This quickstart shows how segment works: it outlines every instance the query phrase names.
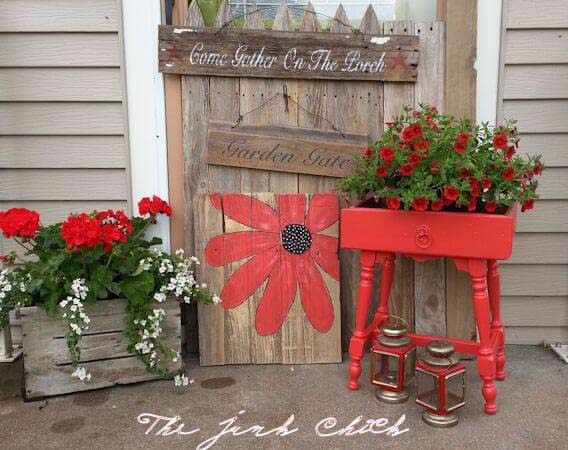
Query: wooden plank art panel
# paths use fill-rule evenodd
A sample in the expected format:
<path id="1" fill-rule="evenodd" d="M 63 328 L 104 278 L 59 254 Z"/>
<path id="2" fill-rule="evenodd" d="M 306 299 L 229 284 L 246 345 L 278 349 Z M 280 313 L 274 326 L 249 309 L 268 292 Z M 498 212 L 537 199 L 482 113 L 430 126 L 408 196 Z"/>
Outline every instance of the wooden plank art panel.
<path id="1" fill-rule="evenodd" d="M 323 131 L 308 129 L 267 125 L 261 126 L 236 126 L 227 123 L 210 121 L 209 126 L 205 163 L 212 164 L 296 173 L 301 173 L 335 177 L 342 177 L 350 174 L 353 169 L 353 157 L 361 152 L 368 142 L 368 135 L 349 133 L 340 134 L 336 131 Z"/>
<path id="2" fill-rule="evenodd" d="M 190 27 L 159 26 L 159 67 L 161 72 L 196 75 L 277 78 L 367 80 L 414 81 L 417 75 L 418 57 L 418 38 L 414 36 L 360 34 L 297 32 L 285 32 L 270 30 L 224 28 L 218 29 Z"/>
<path id="3" fill-rule="evenodd" d="M 200 357 L 202 365 L 257 363 L 320 363 L 341 361 L 340 328 L 338 237 L 339 201 L 335 194 L 280 194 L 266 193 L 244 194 L 205 194 L 197 199 L 195 205 L 199 220 L 196 227 L 197 253 L 202 262 L 200 280 L 206 282 L 212 291 L 220 293 L 221 305 L 202 305 L 199 323 L 201 340 Z"/>

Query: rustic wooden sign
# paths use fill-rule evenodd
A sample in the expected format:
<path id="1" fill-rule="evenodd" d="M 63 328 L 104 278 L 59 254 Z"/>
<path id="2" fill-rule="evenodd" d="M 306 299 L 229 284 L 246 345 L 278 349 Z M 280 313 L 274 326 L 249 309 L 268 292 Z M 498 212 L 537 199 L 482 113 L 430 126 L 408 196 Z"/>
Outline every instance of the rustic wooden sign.
<path id="1" fill-rule="evenodd" d="M 367 135 L 351 133 L 340 134 L 339 132 L 270 125 L 256 126 L 241 125 L 234 129 L 229 123 L 210 120 L 205 157 L 205 162 L 211 164 L 286 172 L 311 174 L 335 177 L 342 177 L 352 173 L 354 155 L 359 154 L 368 143 L 369 139 Z"/>
<path id="2" fill-rule="evenodd" d="M 159 70 L 164 73 L 227 76 L 278 78 L 410 81 L 416 81 L 420 40 L 417 36 L 399 35 L 358 34 L 299 32 L 283 32 L 272 30 L 232 29 L 218 29 L 191 27 L 159 26 Z"/>

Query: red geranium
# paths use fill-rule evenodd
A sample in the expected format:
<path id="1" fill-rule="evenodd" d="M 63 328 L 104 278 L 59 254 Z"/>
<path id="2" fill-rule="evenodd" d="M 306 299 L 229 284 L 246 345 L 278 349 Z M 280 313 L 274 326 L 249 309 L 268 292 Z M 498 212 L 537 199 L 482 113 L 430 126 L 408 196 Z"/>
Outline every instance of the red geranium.
<path id="1" fill-rule="evenodd" d="M 453 202 L 453 201 L 457 200 L 460 194 L 460 191 L 456 188 L 453 186 L 449 186 L 449 185 L 444 188 L 443 195 L 443 197 L 448 200 Z"/>
<path id="2" fill-rule="evenodd" d="M 408 163 L 402 166 L 400 170 L 400 173 L 405 176 L 410 176 L 412 175 L 414 171 L 414 167 L 412 164 Z"/>
<path id="3" fill-rule="evenodd" d="M 387 208 L 396 210 L 400 209 L 401 203 L 400 199 L 396 197 L 389 197 L 386 202 Z"/>
<path id="4" fill-rule="evenodd" d="M 369 158 L 371 155 L 372 151 L 370 147 L 367 147 L 367 148 L 363 150 L 362 155 L 365 158 Z"/>
<path id="5" fill-rule="evenodd" d="M 39 213 L 23 208 L 13 208 L 4 212 L 0 212 L 0 228 L 6 238 L 14 237 L 29 238 L 34 237 L 39 227 Z"/>
<path id="6" fill-rule="evenodd" d="M 429 205 L 429 201 L 427 198 L 421 197 L 413 200 L 412 205 L 413 208 L 418 211 L 423 211 L 427 210 Z"/>
<path id="7" fill-rule="evenodd" d="M 62 237 L 67 244 L 67 249 L 84 248 L 92 248 L 101 242 L 103 233 L 102 227 L 99 221 L 95 218 L 93 218 L 84 213 L 83 213 L 78 216 L 70 216 L 61 226 Z"/>
<path id="8" fill-rule="evenodd" d="M 524 212 L 531 210 L 534 208 L 534 199 L 529 199 L 522 204 L 521 211 Z"/>
<path id="9" fill-rule="evenodd" d="M 383 166 L 379 166 L 376 171 L 376 176 L 379 177 L 385 177 L 387 174 L 387 167 Z"/>
<path id="10" fill-rule="evenodd" d="M 515 173 L 513 167 L 509 166 L 508 166 L 506 170 L 502 172 L 501 173 L 501 174 L 505 180 L 509 181 L 515 178 Z"/>
<path id="11" fill-rule="evenodd" d="M 495 202 L 487 202 L 484 207 L 486 211 L 491 213 L 496 211 L 497 205 Z"/>
<path id="12" fill-rule="evenodd" d="M 495 149 L 499 149 L 501 150 L 506 148 L 507 146 L 507 137 L 505 133 L 499 133 L 493 137 L 493 144 Z"/>
<path id="13" fill-rule="evenodd" d="M 172 214 L 171 208 L 167 202 L 155 195 L 151 198 L 147 197 L 141 199 L 138 204 L 139 212 L 140 215 L 143 216 L 147 214 L 154 216 L 158 214 L 165 214 L 169 216 Z"/>
<path id="14" fill-rule="evenodd" d="M 437 199 L 439 200 L 436 200 L 431 203 L 431 209 L 434 211 L 440 211 L 444 205 L 444 203 L 442 199 Z"/>
<path id="15" fill-rule="evenodd" d="M 130 219 L 121 211 L 117 211 L 107 210 L 109 211 L 102 212 L 97 215 L 97 219 L 101 223 L 102 229 L 103 250 L 107 252 L 111 250 L 113 242 L 126 242 L 127 238 L 127 233 L 131 233 L 133 228 Z"/>
<path id="16" fill-rule="evenodd" d="M 390 163 L 394 158 L 395 154 L 393 148 L 390 146 L 383 146 L 380 152 L 381 157 L 387 162 Z"/>

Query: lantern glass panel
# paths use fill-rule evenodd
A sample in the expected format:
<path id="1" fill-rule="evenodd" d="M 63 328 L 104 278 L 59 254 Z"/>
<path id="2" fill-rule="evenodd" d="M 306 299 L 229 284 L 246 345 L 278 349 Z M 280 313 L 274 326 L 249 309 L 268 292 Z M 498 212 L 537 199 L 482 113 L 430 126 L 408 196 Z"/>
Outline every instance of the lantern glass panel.
<path id="1" fill-rule="evenodd" d="M 416 354 L 416 348 L 414 348 L 405 354 L 405 374 L 404 381 L 406 387 L 411 384 L 414 379 L 415 370 Z"/>
<path id="2" fill-rule="evenodd" d="M 448 412 L 458 408 L 465 404 L 464 398 L 465 388 L 465 371 L 462 371 L 446 376 L 445 382 L 446 386 L 446 411 Z"/>
<path id="3" fill-rule="evenodd" d="M 373 378 L 373 383 L 396 388 L 398 387 L 399 369 L 399 357 L 395 355 L 373 352 L 374 361 L 373 362 L 374 371 Z"/>
<path id="4" fill-rule="evenodd" d="M 417 389 L 417 402 L 423 405 L 431 408 L 437 410 L 439 409 L 439 385 L 437 377 L 421 370 L 417 369 L 416 373 Z"/>

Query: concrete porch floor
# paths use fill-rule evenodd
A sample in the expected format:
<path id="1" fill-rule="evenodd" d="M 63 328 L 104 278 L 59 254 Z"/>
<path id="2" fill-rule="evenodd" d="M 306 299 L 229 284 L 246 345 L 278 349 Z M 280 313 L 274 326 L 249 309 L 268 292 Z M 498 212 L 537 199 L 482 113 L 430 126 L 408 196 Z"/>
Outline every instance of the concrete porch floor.
<path id="1" fill-rule="evenodd" d="M 51 398 L 46 401 L 24 403 L 19 397 L 0 402 L 0 445 L 2 449 L 65 448 L 192 448 L 218 434 L 225 426 L 219 423 L 238 415 L 235 424 L 244 429 L 253 425 L 265 426 L 267 430 L 281 425 L 294 413 L 295 419 L 287 428 L 299 430 L 286 436 L 254 437 L 247 433 L 240 436 L 223 435 L 211 448 L 249 449 L 256 448 L 320 449 L 361 448 L 480 449 L 568 449 L 568 366 L 546 349 L 535 347 L 508 346 L 507 381 L 497 382 L 499 413 L 489 417 L 482 412 L 481 384 L 473 364 L 469 361 L 466 406 L 459 411 L 460 423 L 452 429 L 434 429 L 421 422 L 421 410 L 412 398 L 404 405 L 386 405 L 376 401 L 368 381 L 368 358 L 366 362 L 362 388 L 355 393 L 346 389 L 348 359 L 346 354 L 344 364 L 300 366 L 233 366 L 200 368 L 195 360 L 187 360 L 187 374 L 196 381 L 187 388 L 175 388 L 172 382 L 159 381 Z M 397 436 L 371 433 L 328 437 L 318 436 L 314 428 L 323 418 L 336 417 L 338 426 L 321 432 L 329 433 L 345 427 L 360 415 L 365 419 L 354 429 L 360 429 L 368 419 L 388 419 L 390 426 L 405 414 L 405 421 L 397 428 L 410 430 Z M 155 436 L 158 425 L 146 436 L 149 424 L 140 424 L 136 418 L 145 412 L 168 417 L 180 416 L 186 432 L 200 427 L 200 432 L 188 435 Z"/>

